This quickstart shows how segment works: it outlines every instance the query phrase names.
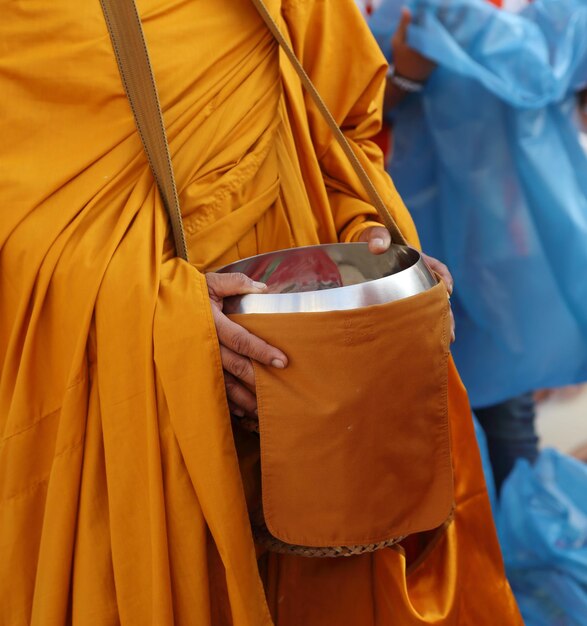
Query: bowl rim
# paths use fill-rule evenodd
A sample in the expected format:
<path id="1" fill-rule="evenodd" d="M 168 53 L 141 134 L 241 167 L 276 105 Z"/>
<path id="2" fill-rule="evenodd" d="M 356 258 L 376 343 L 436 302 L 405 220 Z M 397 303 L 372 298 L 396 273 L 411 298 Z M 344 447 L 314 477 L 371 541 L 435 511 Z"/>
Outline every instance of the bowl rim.
<path id="1" fill-rule="evenodd" d="M 345 285 L 328 289 L 281 293 L 264 293 L 235 295 L 230 297 L 239 300 L 246 298 L 250 301 L 259 298 L 286 298 L 286 299 L 306 297 L 320 293 L 324 298 L 328 292 L 347 293 L 364 289 L 366 285 L 371 285 L 392 279 L 400 278 L 408 272 L 413 271 L 421 261 L 425 266 L 432 280 L 437 284 L 438 278 L 425 262 L 420 251 L 412 246 L 392 243 L 388 251 L 393 247 L 404 249 L 416 253 L 417 257 L 410 266 L 392 274 L 350 285 Z M 323 244 L 316 244 L 282 249 L 248 257 L 220 267 L 212 271 L 220 273 L 230 273 L 229 267 L 249 260 L 261 258 L 281 252 L 295 250 L 341 246 L 358 246 L 365 247 L 369 245 L 365 242 L 334 242 Z M 237 273 L 245 273 L 241 272 L 233 270 Z"/>
<path id="2" fill-rule="evenodd" d="M 285 253 L 297 250 L 301 251 L 322 248 L 337 248 L 346 247 L 361 248 L 365 249 L 369 245 L 365 242 L 332 242 L 328 243 L 315 244 L 304 246 L 296 246 L 288 248 L 283 248 L 243 258 L 221 266 L 215 267 L 207 271 L 217 273 L 229 273 L 228 268 L 255 259 L 260 259 L 281 253 Z M 373 254 L 374 257 L 383 256 L 393 248 L 398 248 L 406 250 L 416 253 L 418 258 L 415 260 L 414 264 L 423 257 L 421 251 L 410 245 L 391 243 L 388 249 L 384 252 L 378 255 Z M 410 267 L 402 269 L 398 274 Z"/>

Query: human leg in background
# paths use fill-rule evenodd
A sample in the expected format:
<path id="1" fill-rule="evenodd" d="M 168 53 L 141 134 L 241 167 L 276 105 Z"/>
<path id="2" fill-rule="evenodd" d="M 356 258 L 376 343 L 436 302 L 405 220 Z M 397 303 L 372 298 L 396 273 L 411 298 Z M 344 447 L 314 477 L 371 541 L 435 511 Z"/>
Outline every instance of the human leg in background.
<path id="1" fill-rule="evenodd" d="M 485 433 L 494 476 L 495 485 L 498 493 L 503 482 L 513 468 L 517 458 L 524 458 L 533 463 L 537 458 L 539 451 L 538 445 L 539 441 L 535 427 L 535 421 L 536 413 L 533 393 L 529 392 L 498 404 L 473 410 Z"/>

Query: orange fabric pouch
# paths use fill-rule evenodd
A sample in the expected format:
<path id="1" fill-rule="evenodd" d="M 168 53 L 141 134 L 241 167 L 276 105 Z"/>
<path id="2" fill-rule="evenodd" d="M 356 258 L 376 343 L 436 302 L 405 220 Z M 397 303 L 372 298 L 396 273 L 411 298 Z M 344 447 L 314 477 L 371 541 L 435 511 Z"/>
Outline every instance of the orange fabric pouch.
<path id="1" fill-rule="evenodd" d="M 426 292 L 398 301 L 353 310 L 312 313 L 260 314 L 232 315 L 231 319 L 287 353 L 290 365 L 283 370 L 255 364 L 261 456 L 262 508 L 266 527 L 272 536 L 287 544 L 312 547 L 358 546 L 376 544 L 442 525 L 453 511 L 453 486 L 447 406 L 447 366 L 450 330 L 449 305 L 445 287 L 441 282 Z"/>

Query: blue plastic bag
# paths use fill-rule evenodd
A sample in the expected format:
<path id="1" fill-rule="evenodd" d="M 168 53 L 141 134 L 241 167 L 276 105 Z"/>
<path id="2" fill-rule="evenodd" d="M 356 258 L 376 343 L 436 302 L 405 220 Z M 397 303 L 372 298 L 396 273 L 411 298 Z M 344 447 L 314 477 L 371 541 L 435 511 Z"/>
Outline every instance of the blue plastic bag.
<path id="1" fill-rule="evenodd" d="M 574 91 L 587 83 L 587 2 L 583 0 L 537 0 L 520 14 L 508 14 L 481 0 L 414 0 L 408 3 L 414 18 L 408 33 L 410 44 L 439 64 L 421 95 L 410 95 L 394 112 L 394 151 L 389 170 L 417 225 L 425 252 L 446 261 L 455 277 L 453 304 L 457 330 L 453 353 L 474 407 L 486 406 L 537 388 L 565 385 L 587 380 L 587 179 L 587 160 L 574 119 Z M 386 0 L 370 19 L 370 25 L 387 57 L 403 3 L 398 0 Z"/>
<path id="2" fill-rule="evenodd" d="M 507 574 L 527 626 L 586 626 L 587 619 L 587 465 L 553 450 L 545 449 L 533 467 L 525 460 L 519 460 L 502 487 L 497 523 Z"/>

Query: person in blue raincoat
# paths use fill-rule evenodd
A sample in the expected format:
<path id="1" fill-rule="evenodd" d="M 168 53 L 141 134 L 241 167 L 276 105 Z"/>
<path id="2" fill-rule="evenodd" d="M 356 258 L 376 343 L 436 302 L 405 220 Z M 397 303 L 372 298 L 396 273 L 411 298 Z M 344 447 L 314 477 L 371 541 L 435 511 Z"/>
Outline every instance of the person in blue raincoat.
<path id="1" fill-rule="evenodd" d="M 487 437 L 496 482 L 499 487 L 518 456 L 533 461 L 538 453 L 532 390 L 587 381 L 587 157 L 579 141 L 576 94 L 587 85 L 587 2 L 583 0 L 537 0 L 513 14 L 481 0 L 408 0 L 385 0 L 370 18 L 370 27 L 392 65 L 386 100 L 393 129 L 393 152 L 389 171 L 415 219 L 424 247 L 451 267 L 456 283 L 452 300 L 458 337 L 452 351 Z"/>

